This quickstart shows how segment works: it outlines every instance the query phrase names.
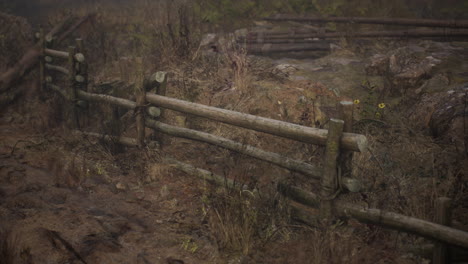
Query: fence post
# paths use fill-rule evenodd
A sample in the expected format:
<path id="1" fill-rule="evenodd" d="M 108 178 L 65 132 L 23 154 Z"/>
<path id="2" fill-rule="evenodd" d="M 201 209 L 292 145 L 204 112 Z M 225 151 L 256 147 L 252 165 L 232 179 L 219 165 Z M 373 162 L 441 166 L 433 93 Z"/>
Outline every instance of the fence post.
<path id="1" fill-rule="evenodd" d="M 344 121 L 336 119 L 331 119 L 329 123 L 328 137 L 327 140 L 324 161 L 323 175 L 321 179 L 321 185 L 320 198 L 321 196 L 320 212 L 321 216 L 325 222 L 329 222 L 333 217 L 333 200 L 337 194 L 338 190 L 338 170 L 339 162 L 338 158 L 340 153 L 340 139 L 343 133 Z"/>
<path id="2" fill-rule="evenodd" d="M 344 125 L 343 132 L 353 133 L 353 109 L 354 103 L 351 101 L 340 101 L 338 105 L 338 119 L 344 120 Z M 352 172 L 352 167 L 353 151 L 343 151 L 340 156 L 340 162 L 341 178 L 346 177 L 351 178 Z M 349 190 L 356 191 L 361 187 L 353 185 L 360 185 L 356 182 L 341 182 L 340 178 L 340 184 L 345 184 Z M 352 185 L 354 186 L 347 186 Z"/>
<path id="3" fill-rule="evenodd" d="M 41 93 L 45 92 L 44 91 L 45 79 L 45 35 L 44 30 L 41 26 L 39 34 L 40 55 L 40 83 L 39 88 Z"/>
<path id="4" fill-rule="evenodd" d="M 443 225 L 450 226 L 451 218 L 451 199 L 446 197 L 440 197 L 435 200 L 435 217 L 434 222 Z M 436 242 L 433 254 L 433 264 L 443 264 L 450 263 L 449 252 L 447 245 L 441 242 Z"/>
<path id="5" fill-rule="evenodd" d="M 80 89 L 89 92 L 88 89 L 88 64 L 87 64 L 83 40 L 81 38 L 77 38 L 76 41 L 77 48 L 77 52 L 82 55 L 84 56 L 78 60 L 79 64 L 78 63 L 79 67 L 77 71 L 76 80 Z M 84 112 L 85 120 L 82 122 L 86 123 L 83 125 L 88 125 L 89 119 L 88 121 L 89 115 L 89 103 L 85 101 L 79 101 L 78 103 L 80 107 L 82 107 Z"/>
<path id="6" fill-rule="evenodd" d="M 135 94 L 137 107 L 136 108 L 136 114 L 137 136 L 137 140 L 139 147 L 143 147 L 145 143 L 145 114 L 146 96 L 144 76 L 144 72 L 143 61 L 141 57 L 136 58 L 137 76 L 135 87 Z"/>
<path id="7" fill-rule="evenodd" d="M 156 86 L 156 90 L 155 92 L 157 95 L 166 96 L 167 88 L 168 73 L 164 71 L 158 71 L 150 78 L 155 81 Z M 164 146 L 167 142 L 167 137 L 166 137 L 161 133 L 155 133 L 153 137 L 154 137 L 155 141 L 159 142 L 159 146 L 161 150 L 165 147 Z M 158 118 L 155 119 L 157 120 L 163 120 L 165 116 L 165 111 L 163 108 L 159 108 L 160 110 L 160 114 Z"/>
<path id="8" fill-rule="evenodd" d="M 72 128 L 76 129 L 79 128 L 79 124 L 78 117 L 76 109 L 76 100 L 77 96 L 76 91 L 76 67 L 75 62 L 76 48 L 72 46 L 69 46 L 68 50 L 69 56 L 68 60 L 69 68 L 69 78 L 70 86 L 68 94 L 69 96 L 69 102 L 71 105 L 71 124 Z"/>

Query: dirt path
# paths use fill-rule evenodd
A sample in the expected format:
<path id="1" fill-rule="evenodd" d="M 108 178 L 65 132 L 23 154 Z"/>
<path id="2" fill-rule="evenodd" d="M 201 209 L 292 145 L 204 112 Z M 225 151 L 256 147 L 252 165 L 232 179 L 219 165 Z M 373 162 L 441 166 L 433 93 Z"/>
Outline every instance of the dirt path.
<path id="1" fill-rule="evenodd" d="M 0 225 L 18 237 L 18 246 L 23 260 L 31 258 L 33 263 L 218 263 L 217 248 L 210 243 L 206 234 L 201 211 L 201 201 L 196 182 L 183 175 L 171 174 L 154 176 L 155 180 L 150 184 L 141 184 L 141 176 L 127 166 L 132 163 L 124 156 L 113 161 L 119 166 L 112 167 L 112 161 L 103 159 L 97 151 L 99 147 L 88 142 L 77 143 L 54 135 L 43 135 L 35 133 L 22 126 L 1 122 L 0 127 Z M 84 172 L 77 158 L 72 166 L 66 160 L 80 156 L 86 156 L 88 164 Z M 83 154 L 81 149 L 84 145 L 89 152 Z M 51 159 L 52 152 L 58 155 Z M 60 150 L 62 144 L 68 147 Z"/>

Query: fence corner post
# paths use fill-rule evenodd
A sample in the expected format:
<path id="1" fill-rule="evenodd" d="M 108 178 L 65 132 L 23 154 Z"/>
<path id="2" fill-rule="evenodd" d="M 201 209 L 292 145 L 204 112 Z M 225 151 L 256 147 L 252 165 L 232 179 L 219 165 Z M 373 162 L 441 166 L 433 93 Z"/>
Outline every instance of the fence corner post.
<path id="1" fill-rule="evenodd" d="M 142 57 L 138 57 L 136 60 L 137 73 L 137 77 L 135 85 L 136 109 L 136 114 L 137 136 L 137 142 L 139 147 L 143 147 L 145 143 L 145 117 L 146 93 L 145 89 L 144 70 L 143 61 Z"/>
<path id="2" fill-rule="evenodd" d="M 450 226 L 451 222 L 451 205 L 452 199 L 445 197 L 440 197 L 435 200 L 435 217 L 434 222 L 443 225 Z M 448 246 L 441 242 L 436 242 L 435 247 L 433 253 L 433 259 L 432 264 L 445 264 L 450 263 L 450 259 Z"/>
<path id="3" fill-rule="evenodd" d="M 79 125 L 78 116 L 76 109 L 76 101 L 77 95 L 76 88 L 76 67 L 75 63 L 76 47 L 72 46 L 69 46 L 68 51 L 68 55 L 69 55 L 68 59 L 69 69 L 69 78 L 70 86 L 68 94 L 69 98 L 69 102 L 71 105 L 71 126 L 75 129 L 79 129 Z"/>
<path id="4" fill-rule="evenodd" d="M 338 172 L 340 148 L 340 140 L 343 132 L 344 124 L 344 120 L 334 119 L 330 119 L 329 126 L 328 135 L 324 160 L 324 169 L 320 184 L 321 184 L 320 196 L 321 200 L 320 209 L 320 214 L 325 223 L 329 222 L 333 217 L 333 200 L 337 194 L 338 190 Z"/>

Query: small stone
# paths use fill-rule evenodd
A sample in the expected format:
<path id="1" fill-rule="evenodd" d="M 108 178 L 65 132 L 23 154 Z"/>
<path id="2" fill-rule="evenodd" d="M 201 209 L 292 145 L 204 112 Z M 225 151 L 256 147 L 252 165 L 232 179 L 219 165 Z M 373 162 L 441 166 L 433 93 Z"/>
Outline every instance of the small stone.
<path id="1" fill-rule="evenodd" d="M 115 185 L 118 190 L 126 190 L 127 188 L 127 186 L 123 183 L 120 182 Z"/>
<path id="2" fill-rule="evenodd" d="M 169 189 L 167 185 L 165 185 L 161 188 L 160 193 L 160 197 L 163 198 L 167 197 L 170 193 Z"/>

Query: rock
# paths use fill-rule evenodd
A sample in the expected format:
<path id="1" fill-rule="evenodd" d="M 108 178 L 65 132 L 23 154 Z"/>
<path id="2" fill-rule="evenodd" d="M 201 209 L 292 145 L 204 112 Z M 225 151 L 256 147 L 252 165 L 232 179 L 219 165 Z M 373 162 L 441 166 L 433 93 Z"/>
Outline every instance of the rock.
<path id="1" fill-rule="evenodd" d="M 127 190 L 127 188 L 126 184 L 119 182 L 115 185 L 116 189 L 123 191 Z"/>
<path id="2" fill-rule="evenodd" d="M 291 64 L 280 64 L 276 66 L 275 69 L 278 73 L 281 73 L 287 76 L 288 76 L 293 73 L 297 71 L 298 71 L 298 69 L 295 65 Z"/>
<path id="3" fill-rule="evenodd" d="M 465 124 L 468 124 L 468 116 L 465 109 L 468 91 L 468 83 L 461 86 L 458 86 L 447 92 L 441 92 L 429 94 L 426 93 L 422 95 L 418 103 L 412 107 L 412 112 L 410 115 L 410 119 L 417 128 L 425 130 L 434 137 L 440 140 L 453 144 L 461 155 L 467 152 L 465 141 Z"/>
<path id="4" fill-rule="evenodd" d="M 163 198 L 167 198 L 165 197 L 169 196 L 170 192 L 168 187 L 169 186 L 165 185 L 161 188 L 160 193 L 160 197 Z"/>
<path id="5" fill-rule="evenodd" d="M 468 115 L 466 107 L 468 98 L 468 83 L 463 86 L 445 93 L 443 95 L 439 101 L 435 106 L 435 110 L 432 115 L 430 121 L 430 128 L 434 137 L 441 139 L 444 139 L 454 144 L 460 154 L 464 154 L 468 152 L 467 146 L 468 142 L 466 142 L 466 130 L 465 125 L 468 124 Z"/>
<path id="6" fill-rule="evenodd" d="M 380 76 L 387 72 L 389 64 L 389 57 L 382 54 L 375 54 L 370 58 L 370 62 L 365 66 L 366 73 L 367 75 L 376 76 L 374 75 Z"/>
<path id="7" fill-rule="evenodd" d="M 390 52 L 386 55 L 382 54 L 376 54 L 370 58 L 370 62 L 366 66 L 366 74 L 372 76 L 385 76 L 388 80 L 388 84 L 386 88 L 390 94 L 396 96 L 404 94 L 411 97 L 420 94 L 425 81 L 431 78 L 435 71 L 435 67 L 443 62 L 440 59 L 436 58 L 430 53 L 428 49 L 417 45 L 410 45 Z"/>

